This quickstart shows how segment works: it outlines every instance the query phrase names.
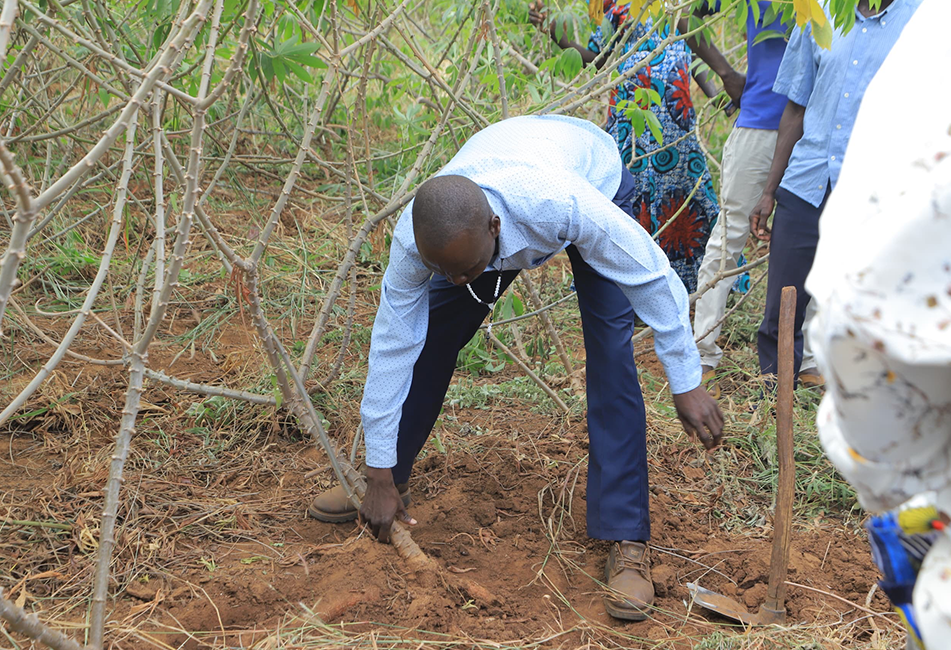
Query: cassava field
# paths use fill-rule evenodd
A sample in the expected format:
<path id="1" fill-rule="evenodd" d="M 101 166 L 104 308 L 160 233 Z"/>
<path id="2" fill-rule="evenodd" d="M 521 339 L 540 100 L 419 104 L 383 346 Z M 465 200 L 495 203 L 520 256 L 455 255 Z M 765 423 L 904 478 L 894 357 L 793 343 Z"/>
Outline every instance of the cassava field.
<path id="1" fill-rule="evenodd" d="M 395 547 L 378 544 L 358 524 L 323 525 L 304 514 L 311 497 L 337 482 L 334 463 L 359 494 L 359 412 L 371 330 L 393 225 L 418 184 L 445 163 L 470 134 L 507 115 L 562 112 L 602 122 L 614 66 L 587 70 L 529 24 L 527 6 L 513 0 L 278 2 L 272 0 L 6 1 L 0 19 L 0 161 L 10 189 L 2 194 L 0 286 L 0 409 L 0 582 L 6 621 L 20 608 L 38 618 L 4 625 L 0 647 L 29 648 L 42 624 L 53 647 L 162 648 L 892 648 L 900 643 L 898 623 L 880 594 L 853 493 L 823 457 L 813 425 L 820 393 L 799 389 L 795 409 L 797 488 L 785 627 L 746 630 L 691 606 L 685 584 L 694 581 L 757 608 L 765 596 L 777 471 L 774 415 L 760 399 L 754 338 L 763 303 L 766 250 L 749 247 L 751 292 L 733 294 L 721 344 L 728 352 L 719 376 L 727 428 L 726 445 L 709 455 L 682 432 L 648 331 L 637 334 L 635 348 L 647 406 L 657 606 L 649 620 L 630 624 L 609 619 L 600 602 L 607 545 L 585 535 L 585 354 L 568 261 L 561 256 L 521 278 L 496 308 L 492 341 L 478 334 L 463 351 L 444 409 L 412 481 L 414 527 Z M 744 65 L 743 6 L 736 0 L 702 27 L 739 67 Z M 732 118 L 697 91 L 698 131 L 714 175 Z M 550 9 L 580 41 L 592 27 L 583 4 L 567 1 Z M 696 2 L 667 3 L 668 19 L 688 13 Z"/>

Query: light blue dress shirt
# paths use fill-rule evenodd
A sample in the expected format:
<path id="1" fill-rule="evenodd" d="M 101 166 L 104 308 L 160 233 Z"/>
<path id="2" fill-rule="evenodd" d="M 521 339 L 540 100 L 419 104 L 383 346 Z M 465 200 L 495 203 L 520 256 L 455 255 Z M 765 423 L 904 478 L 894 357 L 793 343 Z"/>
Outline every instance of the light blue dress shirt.
<path id="1" fill-rule="evenodd" d="M 524 116 L 493 124 L 471 138 L 438 175 L 464 175 L 482 188 L 494 213 L 500 217 L 499 253 L 488 270 L 534 269 L 572 243 L 595 270 L 618 284 L 640 318 L 654 329 L 655 349 L 676 395 L 700 386 L 700 362 L 691 327 L 687 292 L 660 248 L 637 222 L 612 202 L 621 182 L 621 159 L 612 137 L 588 121 L 562 116 Z M 368 374 L 361 408 L 368 466 L 388 469 L 396 464 L 397 436 L 402 406 L 410 390 L 413 368 L 426 340 L 429 314 L 428 284 L 432 274 L 422 263 L 413 236 L 412 201 L 405 209 L 396 226 L 371 339 Z"/>
<path id="2" fill-rule="evenodd" d="M 830 50 L 821 49 L 813 38 L 810 26 L 795 28 L 786 49 L 773 89 L 795 103 L 806 107 L 802 137 L 795 146 L 780 186 L 817 207 L 821 204 L 830 183 L 834 186 L 840 173 L 842 162 L 862 98 L 868 85 L 922 0 L 894 0 L 887 8 L 875 16 L 866 18 L 857 11 L 854 27 L 845 35 L 836 29 Z M 903 93 L 896 89 L 896 101 Z"/>

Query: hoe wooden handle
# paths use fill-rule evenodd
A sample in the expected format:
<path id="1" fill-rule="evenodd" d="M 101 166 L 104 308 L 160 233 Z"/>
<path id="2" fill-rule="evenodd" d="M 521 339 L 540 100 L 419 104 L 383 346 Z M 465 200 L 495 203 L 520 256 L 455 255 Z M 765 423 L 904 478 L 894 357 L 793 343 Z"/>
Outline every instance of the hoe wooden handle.
<path id="1" fill-rule="evenodd" d="M 795 476 L 793 430 L 794 346 L 794 333 L 797 292 L 795 287 L 784 287 L 781 296 L 778 349 L 778 381 L 776 411 L 776 430 L 779 470 L 774 521 L 773 542 L 767 596 L 762 608 L 776 612 L 785 612 L 785 583 L 788 569 L 792 516 L 795 487 Z"/>

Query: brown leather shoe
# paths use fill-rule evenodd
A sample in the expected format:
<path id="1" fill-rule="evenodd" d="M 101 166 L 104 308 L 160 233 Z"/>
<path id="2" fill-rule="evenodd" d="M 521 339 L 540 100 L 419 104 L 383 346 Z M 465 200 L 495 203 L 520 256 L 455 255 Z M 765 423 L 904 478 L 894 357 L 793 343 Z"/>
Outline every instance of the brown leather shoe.
<path id="1" fill-rule="evenodd" d="M 622 541 L 614 544 L 608 556 L 606 567 L 606 584 L 613 594 L 603 598 L 606 611 L 613 617 L 618 619 L 638 621 L 648 618 L 648 610 L 654 600 L 654 588 L 650 577 L 649 550 L 646 543 Z"/>
<path id="2" fill-rule="evenodd" d="M 716 379 L 715 368 L 708 365 L 702 365 L 701 368 L 702 374 L 701 383 L 713 399 L 719 399 L 721 394 L 719 385 Z"/>
<path id="3" fill-rule="evenodd" d="M 351 504 L 343 487 L 339 485 L 326 491 L 314 498 L 307 510 L 309 516 L 321 521 L 332 523 L 341 523 L 355 520 L 359 513 Z M 405 506 L 409 506 L 411 499 L 408 483 L 395 485 Z"/>
<path id="4" fill-rule="evenodd" d="M 824 386 L 825 383 L 824 378 L 816 367 L 812 367 L 812 368 L 801 370 L 799 374 L 799 380 L 802 386 L 806 388 L 815 388 Z"/>

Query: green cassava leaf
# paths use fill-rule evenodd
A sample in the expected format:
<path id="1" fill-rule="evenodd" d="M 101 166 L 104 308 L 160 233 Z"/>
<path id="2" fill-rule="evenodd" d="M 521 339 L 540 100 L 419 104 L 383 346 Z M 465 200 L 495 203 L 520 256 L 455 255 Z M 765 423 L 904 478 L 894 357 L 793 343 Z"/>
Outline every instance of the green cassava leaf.
<path id="1" fill-rule="evenodd" d="M 827 50 L 831 48 L 833 33 L 833 28 L 831 22 L 825 19 L 821 24 L 814 20 L 811 23 L 813 37 L 816 43 L 822 48 Z"/>
<path id="2" fill-rule="evenodd" d="M 657 116 L 650 110 L 643 111 L 649 130 L 656 141 L 659 145 L 663 145 L 663 128 Z"/>
<path id="3" fill-rule="evenodd" d="M 565 77 L 570 79 L 575 77 L 581 70 L 583 66 L 583 60 L 580 53 L 572 47 L 563 51 L 561 55 L 561 69 Z"/>
<path id="4" fill-rule="evenodd" d="M 284 59 L 283 63 L 290 72 L 306 83 L 313 83 L 313 77 L 298 63 L 290 59 Z"/>
<path id="5" fill-rule="evenodd" d="M 773 38 L 785 38 L 785 33 L 775 30 L 764 30 L 757 35 L 754 40 L 753 45 L 757 45 L 762 42 Z"/>
<path id="6" fill-rule="evenodd" d="M 636 136 L 638 137 L 644 133 L 645 129 L 645 120 L 644 113 L 650 111 L 645 111 L 633 105 L 631 109 L 626 113 L 632 123 L 632 127 Z"/>

